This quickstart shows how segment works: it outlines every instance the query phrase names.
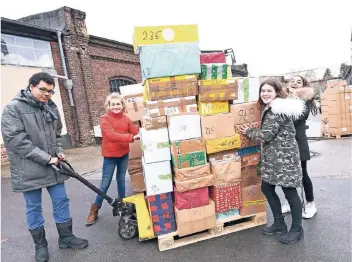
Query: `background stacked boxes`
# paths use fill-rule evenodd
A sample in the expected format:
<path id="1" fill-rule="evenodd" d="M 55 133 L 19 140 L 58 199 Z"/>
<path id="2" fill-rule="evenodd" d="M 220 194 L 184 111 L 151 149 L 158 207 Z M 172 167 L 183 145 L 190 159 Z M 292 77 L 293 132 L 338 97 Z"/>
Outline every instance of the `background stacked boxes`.
<path id="1" fill-rule="evenodd" d="M 331 80 L 327 82 L 327 87 L 321 98 L 322 115 L 322 119 L 321 130 L 323 134 L 338 136 L 352 134 L 352 86 L 347 84 L 347 81 L 343 80 Z"/>
<path id="2" fill-rule="evenodd" d="M 258 177 L 250 178 L 250 169 L 241 170 L 242 161 L 253 167 L 253 152 L 241 158 L 240 151 L 233 150 L 252 145 L 248 142 L 241 142 L 241 135 L 236 131 L 237 117 L 234 112 L 235 108 L 229 110 L 229 102 L 238 99 L 238 82 L 243 80 L 232 78 L 223 53 L 200 54 L 198 43 L 198 30 L 196 25 L 186 25 L 182 26 L 148 27 L 136 27 L 134 37 L 135 52 L 139 53 L 143 80 L 143 94 L 145 110 L 141 120 L 141 135 L 142 161 L 146 192 L 153 224 L 155 236 L 175 231 L 177 226 L 177 235 L 182 236 L 216 227 L 216 218 L 237 214 L 243 203 L 242 194 L 249 186 L 252 191 L 257 189 L 251 187 L 261 183 Z M 255 123 L 260 121 L 260 113 L 255 112 L 252 118 L 252 110 L 248 109 L 251 113 L 251 118 L 241 117 L 242 123 Z M 135 104 L 136 100 L 131 99 L 126 103 L 133 103 L 127 108 L 132 112 L 141 105 Z M 246 183 L 241 182 L 242 174 L 246 175 Z M 246 199 L 252 203 L 257 199 Z"/>

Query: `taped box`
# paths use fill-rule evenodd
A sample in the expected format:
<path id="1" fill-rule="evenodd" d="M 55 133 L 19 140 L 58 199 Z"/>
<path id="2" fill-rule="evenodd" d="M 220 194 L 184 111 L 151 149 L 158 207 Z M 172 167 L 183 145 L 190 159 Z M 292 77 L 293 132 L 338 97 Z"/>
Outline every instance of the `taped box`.
<path id="1" fill-rule="evenodd" d="M 247 154 L 241 157 L 241 165 L 243 169 L 243 167 L 252 166 L 257 166 L 260 162 L 260 153 L 256 152 L 258 153 L 255 153 Z"/>
<path id="2" fill-rule="evenodd" d="M 222 138 L 215 139 L 209 140 L 206 141 L 206 148 L 207 154 L 211 154 L 223 151 L 240 148 L 241 144 L 240 136 L 239 134 L 235 134 L 234 136 Z"/>
<path id="3" fill-rule="evenodd" d="M 213 63 L 211 64 L 201 64 L 201 70 L 200 79 L 204 80 L 219 79 L 226 79 L 228 78 L 227 71 L 228 65 L 225 63 Z"/>
<path id="4" fill-rule="evenodd" d="M 202 138 L 187 140 L 172 142 L 171 149 L 171 157 L 173 166 L 179 169 L 183 168 L 201 166 L 206 164 L 206 156 L 205 141 Z"/>
<path id="5" fill-rule="evenodd" d="M 237 80 L 235 79 L 221 79 L 219 80 L 200 80 L 199 83 L 199 101 L 203 102 L 222 101 L 227 101 L 232 100 L 237 98 Z"/>
<path id="6" fill-rule="evenodd" d="M 132 143 L 130 143 L 130 146 L 129 159 L 134 159 L 141 158 L 142 156 L 141 144 L 140 140 L 136 140 Z"/>
<path id="7" fill-rule="evenodd" d="M 120 91 L 120 93 L 126 102 L 130 102 L 139 101 L 143 102 L 143 87 L 141 83 L 138 84 L 122 86 L 119 87 Z"/>
<path id="8" fill-rule="evenodd" d="M 148 164 L 143 162 L 143 166 L 144 176 L 146 188 L 147 196 L 149 196 L 161 194 L 171 192 L 173 191 L 172 180 L 171 166 L 169 161 L 163 161 L 165 162 L 150 163 Z"/>
<path id="9" fill-rule="evenodd" d="M 145 116 L 144 115 L 142 122 L 142 127 L 147 130 L 153 130 L 158 129 L 167 128 L 167 121 L 166 116 L 155 117 Z"/>
<path id="10" fill-rule="evenodd" d="M 242 134 L 240 131 L 240 126 L 242 125 L 236 125 L 235 128 L 234 127 L 236 133 L 240 135 L 241 145 L 240 147 L 242 148 L 251 147 L 259 145 L 260 144 L 256 141 L 249 139 L 247 135 Z M 257 128 L 259 129 L 261 125 L 261 122 L 256 122 L 248 124 L 250 127 Z"/>
<path id="11" fill-rule="evenodd" d="M 223 113 L 229 113 L 229 105 L 228 101 L 221 102 L 219 101 L 217 102 L 211 102 L 205 103 L 199 102 L 199 111 L 200 115 L 211 115 Z"/>
<path id="12" fill-rule="evenodd" d="M 240 125 L 249 123 L 260 122 L 261 120 L 261 112 L 259 108 L 258 107 L 257 103 L 246 103 L 244 104 L 239 104 L 231 105 L 230 108 L 230 112 L 232 113 L 234 120 L 234 124 L 236 125 Z"/>
<path id="13" fill-rule="evenodd" d="M 198 81 L 196 75 L 181 75 L 183 76 L 166 77 L 149 79 L 145 81 L 145 86 L 148 100 L 152 101 L 156 101 L 160 100 L 177 98 L 184 97 L 194 96 L 198 95 Z"/>
<path id="14" fill-rule="evenodd" d="M 201 120 L 202 136 L 205 140 L 208 140 L 220 138 L 233 136 L 235 132 L 234 124 L 234 120 L 232 114 L 228 113 L 226 114 L 219 114 L 213 115 L 201 116 Z"/>
<path id="15" fill-rule="evenodd" d="M 153 229 L 156 236 L 158 236 L 176 231 L 176 223 L 173 205 L 172 197 L 172 193 L 164 193 L 166 194 L 161 194 L 148 197 L 149 208 L 153 225 Z"/>
<path id="16" fill-rule="evenodd" d="M 215 204 L 211 199 L 209 205 L 204 206 L 190 209 L 177 210 L 179 209 L 175 208 L 177 228 L 177 232 L 178 236 L 182 236 L 189 235 L 194 233 L 199 232 L 216 227 L 216 221 Z"/>
<path id="17" fill-rule="evenodd" d="M 171 156 L 169 144 L 168 129 L 166 128 L 159 129 L 153 130 L 147 130 L 141 127 L 140 132 L 143 155 L 145 163 L 150 163 L 164 161 L 171 161 Z"/>
<path id="18" fill-rule="evenodd" d="M 216 209 L 216 213 L 221 213 L 226 212 L 233 209 L 238 209 L 242 206 L 241 187 L 241 183 L 239 182 L 235 182 L 235 183 L 224 185 L 220 185 L 212 187 L 211 187 L 210 191 L 210 195 L 213 200 L 214 200 Z"/>
<path id="19" fill-rule="evenodd" d="M 142 162 L 142 158 L 137 158 L 139 159 L 129 159 L 128 164 L 128 170 L 129 172 L 133 170 L 142 170 L 143 166 Z"/>
<path id="20" fill-rule="evenodd" d="M 247 166 L 242 168 L 241 171 L 241 184 L 242 188 L 244 187 L 248 187 L 254 185 L 260 185 L 261 183 L 261 178 L 260 174 L 258 174 L 257 166 L 256 165 L 254 166 Z"/>
<path id="21" fill-rule="evenodd" d="M 194 208 L 204 206 L 209 204 L 209 188 L 207 187 L 203 187 L 205 188 L 201 188 L 181 193 L 182 192 L 178 192 L 176 188 L 174 188 L 175 203 L 175 207 L 179 210 L 186 209 Z"/>
<path id="22" fill-rule="evenodd" d="M 204 164 L 206 165 L 191 167 L 179 169 L 174 167 L 174 170 L 175 180 L 182 181 L 187 181 L 196 178 L 198 178 L 211 175 L 210 168 L 210 164 L 208 163 Z"/>
<path id="23" fill-rule="evenodd" d="M 167 116 L 168 124 L 168 128 L 170 140 L 171 142 L 178 141 L 192 139 L 201 137 L 201 130 L 200 117 L 199 113 L 185 113 L 181 115 L 175 115 Z"/>
<path id="24" fill-rule="evenodd" d="M 141 121 L 142 121 L 143 117 L 146 113 L 144 107 L 143 101 L 141 101 L 137 100 L 139 101 L 125 102 L 125 111 L 126 115 L 130 118 L 132 122 Z"/>
<path id="25" fill-rule="evenodd" d="M 139 173 L 136 173 L 132 174 L 129 172 L 131 184 L 134 191 L 135 192 L 144 192 L 146 190 L 145 185 L 143 173 L 142 169 Z"/>
<path id="26" fill-rule="evenodd" d="M 146 112 L 149 116 L 154 117 L 162 116 L 166 115 L 177 115 L 183 113 L 188 113 L 197 112 L 198 110 L 195 96 L 191 96 L 187 97 L 170 99 L 155 101 L 146 101 Z"/>
<path id="27" fill-rule="evenodd" d="M 241 160 L 239 156 L 236 160 L 227 160 L 216 162 L 210 162 L 211 170 L 211 172 L 214 176 L 214 184 L 215 186 L 220 185 L 225 185 L 235 183 L 241 181 Z"/>
<path id="28" fill-rule="evenodd" d="M 200 62 L 201 64 L 218 63 L 226 63 L 226 59 L 225 54 L 224 52 L 214 52 L 210 53 L 204 53 L 200 55 Z"/>
<path id="29" fill-rule="evenodd" d="M 240 215 L 243 216 L 250 215 L 266 211 L 266 199 L 264 195 L 261 190 L 261 185 L 252 185 L 254 186 L 243 187 L 242 190 L 242 198 L 243 204 L 241 208 L 240 209 Z"/>
<path id="30" fill-rule="evenodd" d="M 214 177 L 211 173 L 210 175 L 199 177 L 187 180 L 182 181 L 178 181 L 175 177 L 175 180 L 174 178 L 175 186 L 178 192 L 185 192 L 200 188 L 212 186 L 214 183 Z"/>

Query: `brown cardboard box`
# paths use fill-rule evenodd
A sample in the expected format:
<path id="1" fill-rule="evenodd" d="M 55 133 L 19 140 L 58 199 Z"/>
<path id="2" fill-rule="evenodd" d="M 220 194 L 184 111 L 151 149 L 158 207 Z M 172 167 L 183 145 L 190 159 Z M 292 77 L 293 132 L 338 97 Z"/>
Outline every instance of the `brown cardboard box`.
<path id="1" fill-rule="evenodd" d="M 241 179 L 241 160 L 239 159 L 237 160 L 230 160 L 218 162 L 211 162 L 210 164 L 211 168 L 211 172 L 214 176 L 214 185 L 225 185 L 240 181 Z"/>
<path id="2" fill-rule="evenodd" d="M 142 121 L 143 117 L 145 114 L 144 106 L 142 101 L 135 101 L 133 102 L 126 102 L 125 105 L 125 111 L 126 115 L 130 118 L 132 122 L 138 121 Z"/>
<path id="3" fill-rule="evenodd" d="M 132 143 L 130 143 L 130 146 L 129 159 L 135 159 L 140 158 L 142 157 L 141 144 L 140 140 L 136 140 Z"/>
<path id="4" fill-rule="evenodd" d="M 175 209 L 177 228 L 177 232 L 179 236 L 183 236 L 199 232 L 216 227 L 216 222 L 215 203 L 211 199 L 209 205 L 196 208 L 187 209 L 179 210 L 176 207 Z"/>
<path id="5" fill-rule="evenodd" d="M 178 168 L 174 168 L 174 176 L 175 180 L 182 181 L 187 181 L 191 179 L 198 178 L 206 176 L 211 175 L 210 168 L 210 164 L 208 163 L 204 164 L 206 165 L 192 167 L 179 169 Z"/>
<path id="6" fill-rule="evenodd" d="M 184 113 L 188 113 L 197 112 L 197 105 L 196 98 L 195 96 L 191 96 L 189 97 L 175 98 L 171 99 L 155 101 L 147 101 L 146 104 L 146 110 L 148 115 L 152 117 L 154 117 L 166 115 L 174 115 Z"/>
<path id="7" fill-rule="evenodd" d="M 163 128 L 167 128 L 167 120 L 166 116 L 155 117 L 145 116 L 144 115 L 142 122 L 142 127 L 146 129 L 146 130 L 150 130 Z"/>
<path id="8" fill-rule="evenodd" d="M 259 145 L 259 143 L 253 140 L 249 139 L 247 135 L 242 134 L 240 131 L 240 126 L 242 125 L 236 125 L 235 128 L 235 132 L 240 135 L 241 144 L 241 148 L 251 147 L 254 146 Z M 252 123 L 246 123 L 251 127 L 256 128 L 260 128 L 261 124 L 261 122 L 254 122 Z"/>
<path id="9" fill-rule="evenodd" d="M 144 179 L 144 177 L 142 172 L 134 174 L 130 174 L 130 178 L 132 187 L 135 192 L 142 192 L 146 191 Z"/>
<path id="10" fill-rule="evenodd" d="M 224 151 L 216 153 L 210 154 L 208 155 L 209 161 L 214 162 L 225 160 L 235 160 L 239 158 L 238 150 L 226 150 L 228 151 Z"/>
<path id="11" fill-rule="evenodd" d="M 238 95 L 238 84 L 236 79 L 232 78 L 228 79 L 210 80 L 200 80 L 199 83 L 199 101 L 202 102 L 225 101 L 227 101 L 237 99 Z"/>
<path id="12" fill-rule="evenodd" d="M 203 165 L 205 165 L 207 160 L 206 157 L 205 141 L 201 138 L 197 139 L 193 139 L 173 142 L 171 148 L 171 152 L 172 162 L 175 167 L 180 169 L 183 168 L 193 167 Z"/>
<path id="13" fill-rule="evenodd" d="M 148 100 L 155 101 L 173 98 L 182 97 L 194 96 L 198 95 L 198 84 L 196 75 L 184 75 L 182 76 L 175 76 L 159 78 L 155 78 L 146 80 L 146 88 L 148 92 L 147 97 L 148 95 Z"/>
<path id="14" fill-rule="evenodd" d="M 241 125 L 246 123 L 250 123 L 257 122 L 261 121 L 261 112 L 256 102 L 252 103 L 239 104 L 231 105 L 230 108 L 230 112 L 232 113 L 234 120 L 234 124 L 237 125 Z"/>
<path id="15" fill-rule="evenodd" d="M 134 170 L 142 170 L 143 168 L 142 159 L 140 158 L 136 158 L 138 159 L 130 159 L 128 162 L 128 171 L 129 173 Z"/>
<path id="16" fill-rule="evenodd" d="M 352 85 L 346 85 L 345 88 L 345 93 L 352 93 Z"/>
<path id="17" fill-rule="evenodd" d="M 254 166 L 258 165 L 260 161 L 260 153 L 258 152 L 259 153 L 250 154 L 246 155 L 241 158 L 241 167 Z"/>
<path id="18" fill-rule="evenodd" d="M 266 211 L 266 199 L 264 195 L 261 190 L 261 185 L 255 185 L 253 186 L 243 187 L 242 190 L 242 206 L 240 209 L 240 215 L 242 216 L 249 215 Z"/>
<path id="19" fill-rule="evenodd" d="M 247 167 L 242 167 L 241 172 L 241 184 L 242 188 L 244 187 L 248 187 L 254 185 L 260 185 L 261 183 L 261 176 L 257 174 L 257 166 L 245 166 Z"/>
<path id="20" fill-rule="evenodd" d="M 234 135 L 235 131 L 234 126 L 234 120 L 232 114 L 228 113 L 224 114 L 220 114 L 212 115 L 201 116 L 201 120 L 202 136 L 205 140 L 215 139 L 224 137 L 228 137 Z"/>
<path id="21" fill-rule="evenodd" d="M 208 187 L 214 185 L 214 177 L 211 173 L 210 175 L 208 175 L 191 179 L 183 181 L 179 181 L 175 178 L 174 180 L 177 191 L 182 193 L 183 192 L 190 191 L 199 188 Z"/>
<path id="22" fill-rule="evenodd" d="M 332 79 L 334 80 L 329 80 L 327 83 L 327 88 L 336 87 L 343 86 L 347 86 L 347 82 L 346 80 L 338 79 Z"/>

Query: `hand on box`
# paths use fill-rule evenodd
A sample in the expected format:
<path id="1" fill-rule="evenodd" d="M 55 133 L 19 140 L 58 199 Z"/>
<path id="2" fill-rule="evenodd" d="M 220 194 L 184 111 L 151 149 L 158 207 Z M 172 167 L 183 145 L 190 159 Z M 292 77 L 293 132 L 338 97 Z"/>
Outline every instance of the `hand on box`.
<path id="1" fill-rule="evenodd" d="M 242 124 L 244 125 L 239 126 L 239 129 L 241 133 L 245 135 L 246 134 L 248 129 L 251 128 L 246 124 Z"/>

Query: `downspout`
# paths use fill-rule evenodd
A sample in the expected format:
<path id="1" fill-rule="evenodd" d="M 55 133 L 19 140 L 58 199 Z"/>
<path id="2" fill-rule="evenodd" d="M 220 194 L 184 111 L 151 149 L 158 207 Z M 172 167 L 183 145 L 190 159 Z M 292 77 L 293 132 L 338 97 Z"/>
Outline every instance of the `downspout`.
<path id="1" fill-rule="evenodd" d="M 77 111 L 74 103 L 72 90 L 73 88 L 73 83 L 72 79 L 69 79 L 68 76 L 67 68 L 62 45 L 61 36 L 61 31 L 57 31 L 57 35 L 59 44 L 59 47 L 62 64 L 64 70 L 64 74 L 66 78 L 64 81 L 65 88 L 68 90 L 70 104 L 73 118 L 75 135 L 75 146 L 77 147 L 79 146 L 80 136 L 78 121 L 77 115 Z"/>

